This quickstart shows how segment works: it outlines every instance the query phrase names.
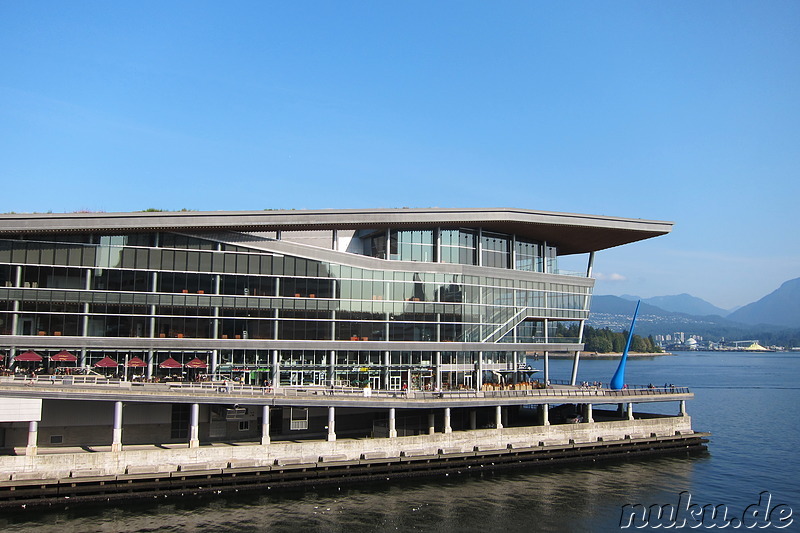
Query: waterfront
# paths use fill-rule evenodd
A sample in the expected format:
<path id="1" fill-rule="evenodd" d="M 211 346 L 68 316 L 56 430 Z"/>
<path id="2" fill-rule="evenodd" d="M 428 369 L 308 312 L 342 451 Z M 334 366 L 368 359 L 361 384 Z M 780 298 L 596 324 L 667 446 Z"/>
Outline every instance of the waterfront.
<path id="1" fill-rule="evenodd" d="M 782 353 L 753 354 L 692 352 L 670 357 L 638 358 L 628 363 L 627 382 L 634 384 L 672 384 L 691 387 L 697 398 L 687 406 L 696 430 L 713 432 L 709 455 L 692 458 L 663 458 L 598 466 L 580 466 L 546 470 L 524 470 L 514 473 L 472 473 L 467 475 L 405 480 L 393 483 L 335 487 L 274 494 L 266 488 L 262 493 L 200 498 L 189 496 L 165 499 L 163 503 L 126 505 L 118 508 L 88 507 L 55 512 L 6 513 L 0 520 L 3 531 L 208 531 L 294 531 L 300 529 L 327 531 L 497 531 L 605 531 L 617 529 L 621 506 L 627 503 L 675 503 L 680 491 L 689 491 L 697 503 L 725 504 L 737 512 L 758 501 L 759 491 L 770 491 L 775 501 L 800 509 L 800 498 L 795 479 L 800 462 L 794 449 L 800 438 L 800 424 L 793 412 L 800 388 L 800 360 L 796 354 Z M 617 363 L 613 360 L 583 361 L 578 380 L 609 380 Z M 551 361 L 551 374 L 556 378 L 569 375 L 570 361 Z"/>

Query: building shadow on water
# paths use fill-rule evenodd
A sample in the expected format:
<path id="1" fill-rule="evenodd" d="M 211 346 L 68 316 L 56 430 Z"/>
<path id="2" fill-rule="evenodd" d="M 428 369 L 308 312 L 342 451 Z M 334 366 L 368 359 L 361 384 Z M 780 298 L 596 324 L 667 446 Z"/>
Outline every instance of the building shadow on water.
<path id="1" fill-rule="evenodd" d="M 273 488 L 266 485 L 255 491 L 202 494 L 185 493 L 106 505 L 91 505 L 32 515 L 22 511 L 4 514 L 0 521 L 3 531 L 63 531 L 65 523 L 71 530 L 132 532 L 157 531 L 331 531 L 482 531 L 605 531 L 618 528 L 621 506 L 631 503 L 667 503 L 676 501 L 679 492 L 692 489 L 695 466 L 708 460 L 708 453 L 690 457 L 661 457 L 644 460 L 502 470 L 467 468 L 444 475 L 352 483 L 339 483 L 301 488 Z"/>

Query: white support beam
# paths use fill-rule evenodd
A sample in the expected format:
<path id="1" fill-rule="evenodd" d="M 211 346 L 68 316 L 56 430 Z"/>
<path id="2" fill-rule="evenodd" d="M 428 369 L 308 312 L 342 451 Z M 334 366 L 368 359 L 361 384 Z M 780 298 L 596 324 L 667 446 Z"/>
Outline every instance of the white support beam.
<path id="1" fill-rule="evenodd" d="M 396 421 L 396 408 L 389 408 L 389 438 L 397 438 Z"/>
<path id="2" fill-rule="evenodd" d="M 265 404 L 262 408 L 262 430 L 261 445 L 269 445 L 271 441 L 270 438 L 270 406 Z"/>
<path id="3" fill-rule="evenodd" d="M 327 441 L 331 442 L 336 441 L 335 426 L 335 407 L 331 406 L 328 409 L 328 430 Z"/>
<path id="4" fill-rule="evenodd" d="M 37 455 L 38 445 L 37 447 L 38 431 L 38 421 L 29 421 L 28 437 L 26 451 L 26 456 L 33 456 Z"/>
<path id="5" fill-rule="evenodd" d="M 111 452 L 118 452 L 122 451 L 122 426 L 123 404 L 120 400 L 114 403 L 114 410 L 113 431 Z"/>
<path id="6" fill-rule="evenodd" d="M 199 404 L 193 403 L 190 408 L 190 421 L 189 448 L 199 448 Z"/>

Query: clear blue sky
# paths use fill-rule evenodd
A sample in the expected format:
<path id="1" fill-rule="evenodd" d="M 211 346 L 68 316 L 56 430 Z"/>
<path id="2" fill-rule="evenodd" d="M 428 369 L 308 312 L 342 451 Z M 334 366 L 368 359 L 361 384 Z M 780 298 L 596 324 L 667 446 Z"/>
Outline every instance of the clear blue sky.
<path id="1" fill-rule="evenodd" d="M 145 209 L 248 210 L 274 208 L 421 207 L 512 207 L 675 221 L 671 235 L 601 253 L 596 257 L 597 294 L 667 295 L 687 292 L 725 308 L 752 302 L 800 274 L 800 237 L 797 233 L 800 159 L 800 1 L 555 2 L 517 1 L 292 2 L 0 1 L 0 212 L 131 211 Z"/>

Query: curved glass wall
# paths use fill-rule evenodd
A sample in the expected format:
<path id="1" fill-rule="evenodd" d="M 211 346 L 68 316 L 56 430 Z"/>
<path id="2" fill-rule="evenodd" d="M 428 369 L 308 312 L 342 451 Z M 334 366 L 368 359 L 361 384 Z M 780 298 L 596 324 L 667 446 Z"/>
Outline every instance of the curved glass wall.
<path id="1" fill-rule="evenodd" d="M 462 228 L 456 229 L 422 230 L 378 230 L 366 233 L 360 238 L 364 241 L 363 254 L 377 258 L 404 261 L 439 262 L 454 264 L 477 265 L 495 268 L 512 269 L 524 271 L 558 273 L 556 246 L 520 238 L 507 234 L 471 229 Z"/>
<path id="2" fill-rule="evenodd" d="M 0 239 L 0 335 L 286 340 L 329 341 L 540 343 L 556 338 L 552 325 L 558 321 L 578 321 L 587 318 L 590 287 L 585 283 L 513 280 L 500 277 L 389 270 L 374 270 L 250 249 L 204 239 L 165 233 L 94 237 L 93 242 L 83 236 L 40 236 L 35 240 Z M 387 231 L 373 236 L 373 254 L 383 241 L 391 257 L 406 261 L 432 261 L 439 238 L 442 262 L 473 265 L 480 257 L 485 266 L 540 272 L 551 248 L 494 234 L 456 230 Z M 322 371 L 330 379 L 354 382 L 378 377 L 383 387 L 391 383 L 430 383 L 436 357 L 427 352 L 395 352 L 388 343 L 384 353 L 359 350 L 311 351 L 277 351 L 280 382 L 318 382 Z M 219 368 L 257 374 L 272 366 L 272 350 L 220 350 Z M 475 373 L 476 351 L 446 357 L 447 379 L 465 385 Z M 488 365 L 510 365 L 510 352 L 497 352 Z M 197 357 L 205 352 L 176 352 L 176 358 Z M 84 363 L 89 366 L 100 353 L 88 350 Z M 558 342 L 577 343 L 579 339 L 561 335 Z"/>

